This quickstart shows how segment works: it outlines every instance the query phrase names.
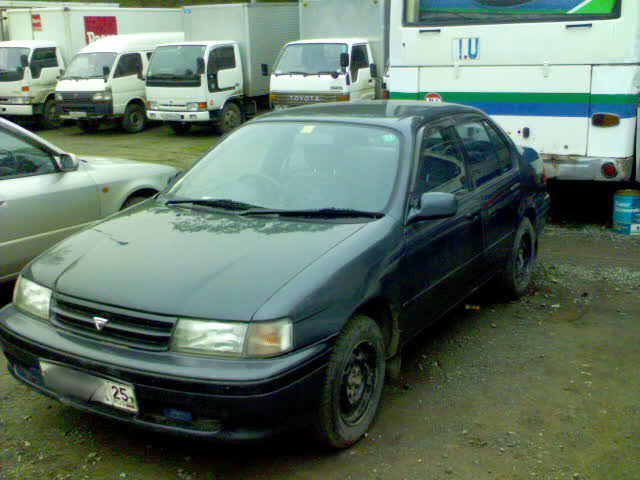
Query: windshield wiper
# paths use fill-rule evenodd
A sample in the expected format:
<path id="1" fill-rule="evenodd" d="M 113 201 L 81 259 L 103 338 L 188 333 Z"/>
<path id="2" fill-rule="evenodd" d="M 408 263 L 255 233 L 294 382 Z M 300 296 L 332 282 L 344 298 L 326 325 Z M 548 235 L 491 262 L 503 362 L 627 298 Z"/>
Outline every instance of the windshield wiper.
<path id="1" fill-rule="evenodd" d="M 211 207 L 232 210 L 239 210 L 244 211 L 252 209 L 259 209 L 260 207 L 250 204 L 229 199 L 180 199 L 176 200 L 170 200 L 166 202 L 166 205 L 182 205 L 186 204 L 206 206 Z"/>
<path id="2" fill-rule="evenodd" d="M 307 76 L 312 75 L 308 72 L 298 71 L 291 71 L 289 72 L 285 72 L 281 74 L 284 75 L 300 75 Z"/>
<path id="3" fill-rule="evenodd" d="M 378 219 L 384 217 L 384 214 L 380 212 L 365 211 L 353 209 L 333 208 L 323 208 L 321 209 L 303 209 L 297 210 L 275 209 L 271 209 L 249 210 L 239 214 L 242 215 L 278 215 L 285 216 L 308 217 L 322 217 L 329 218 L 350 217 L 354 218 L 361 217 Z"/>

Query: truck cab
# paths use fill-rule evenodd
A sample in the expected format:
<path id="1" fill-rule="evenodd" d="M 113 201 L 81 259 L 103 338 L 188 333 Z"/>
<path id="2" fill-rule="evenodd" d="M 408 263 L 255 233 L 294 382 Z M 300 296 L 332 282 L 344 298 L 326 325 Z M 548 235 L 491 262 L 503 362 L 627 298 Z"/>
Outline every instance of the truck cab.
<path id="1" fill-rule="evenodd" d="M 279 109 L 308 104 L 317 103 L 356 100 L 367 100 L 376 98 L 376 82 L 378 75 L 378 65 L 374 62 L 370 42 L 365 39 L 355 39 L 333 38 L 298 41 L 287 44 L 282 51 L 271 77 L 270 96 L 274 109 Z"/>
<path id="2" fill-rule="evenodd" d="M 215 124 L 224 132 L 230 131 L 240 125 L 245 114 L 243 64 L 238 44 L 234 41 L 195 41 L 162 45 L 157 48 L 151 60 L 146 80 L 147 110 L 148 119 L 164 121 L 177 133 L 185 133 L 195 124 Z"/>
<path id="3" fill-rule="evenodd" d="M 104 38 L 91 43 L 76 54 L 56 88 L 57 111 L 62 119 L 72 119 L 77 121 L 80 128 L 87 133 L 97 131 L 101 124 L 107 122 L 118 122 L 126 133 L 137 133 L 145 128 L 147 121 L 145 110 L 145 87 L 144 76 L 154 49 L 160 44 L 173 40 L 180 40 L 184 38 L 183 33 L 164 33 L 121 35 Z"/>
<path id="4" fill-rule="evenodd" d="M 0 116 L 12 119 L 35 116 L 43 128 L 55 128 L 60 124 L 56 113 L 54 94 L 57 79 L 65 67 L 64 59 L 56 42 L 27 40 L 0 42 Z"/>

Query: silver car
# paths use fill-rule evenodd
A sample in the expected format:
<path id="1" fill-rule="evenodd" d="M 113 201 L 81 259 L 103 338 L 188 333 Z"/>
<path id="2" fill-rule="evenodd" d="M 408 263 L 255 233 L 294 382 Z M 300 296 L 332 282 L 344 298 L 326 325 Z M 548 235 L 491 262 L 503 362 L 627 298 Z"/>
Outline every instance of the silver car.
<path id="1" fill-rule="evenodd" d="M 85 157 L 79 158 L 63 151 L 28 131 L 4 119 L 0 119 L 0 283 L 17 275 L 27 263 L 49 247 L 66 237 L 100 219 L 152 196 L 164 187 L 179 171 L 172 167 L 112 158 Z"/>

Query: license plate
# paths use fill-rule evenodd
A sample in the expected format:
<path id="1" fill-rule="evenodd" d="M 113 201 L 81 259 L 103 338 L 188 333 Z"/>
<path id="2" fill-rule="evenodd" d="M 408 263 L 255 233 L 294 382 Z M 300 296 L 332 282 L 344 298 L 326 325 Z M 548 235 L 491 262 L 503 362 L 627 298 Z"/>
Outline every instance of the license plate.
<path id="1" fill-rule="evenodd" d="M 162 120 L 182 120 L 181 115 L 177 113 L 162 113 L 161 116 Z"/>
<path id="2" fill-rule="evenodd" d="M 87 112 L 75 112 L 71 111 L 73 112 L 68 112 L 68 116 L 71 118 L 77 119 L 80 118 L 86 118 L 87 116 Z"/>
<path id="3" fill-rule="evenodd" d="M 107 380 L 68 368 L 40 361 L 40 366 L 46 385 L 60 393 L 87 401 L 102 403 L 113 407 L 131 412 L 138 413 L 138 407 L 134 387 L 128 384 Z"/>

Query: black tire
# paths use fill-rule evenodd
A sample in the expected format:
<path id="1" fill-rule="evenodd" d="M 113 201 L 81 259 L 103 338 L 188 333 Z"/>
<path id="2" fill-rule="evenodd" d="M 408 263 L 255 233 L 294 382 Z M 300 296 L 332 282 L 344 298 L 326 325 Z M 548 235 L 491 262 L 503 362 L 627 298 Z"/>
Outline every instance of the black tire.
<path id="1" fill-rule="evenodd" d="M 243 120 L 242 112 L 239 106 L 232 102 L 228 102 L 224 107 L 220 115 L 220 119 L 217 124 L 220 133 L 225 134 L 230 133 L 242 124 Z"/>
<path id="2" fill-rule="evenodd" d="M 317 440 L 324 446 L 337 449 L 346 448 L 357 442 L 368 430 L 377 412 L 383 388 L 385 373 L 385 352 L 383 336 L 377 324 L 371 318 L 361 315 L 356 315 L 345 325 L 334 346 L 328 365 L 320 400 L 319 411 L 314 430 Z"/>
<path id="3" fill-rule="evenodd" d="M 191 130 L 192 126 L 190 123 L 183 123 L 171 122 L 170 121 L 169 126 L 173 132 L 177 135 L 183 135 L 187 133 Z"/>
<path id="4" fill-rule="evenodd" d="M 125 110 L 121 125 L 122 129 L 127 133 L 140 133 L 146 128 L 147 122 L 146 111 L 144 107 L 135 103 L 130 103 Z"/>
<path id="5" fill-rule="evenodd" d="M 534 268 L 537 255 L 536 248 L 537 244 L 536 239 L 536 234 L 531 222 L 528 218 L 524 218 L 521 223 L 516 233 L 513 246 L 508 258 L 506 266 L 499 279 L 500 286 L 504 289 L 504 293 L 511 298 L 518 298 L 522 296 L 526 293 L 529 286 Z"/>
<path id="6" fill-rule="evenodd" d="M 56 110 L 56 106 L 54 98 L 49 98 L 45 103 L 43 107 L 43 111 L 39 119 L 39 123 L 41 128 L 47 130 L 56 129 L 60 127 L 62 122 Z"/>
<path id="7" fill-rule="evenodd" d="M 96 133 L 99 129 L 101 124 L 99 120 L 78 120 L 77 123 L 78 127 L 85 133 Z"/>
<path id="8" fill-rule="evenodd" d="M 138 204 L 148 199 L 150 197 L 144 196 L 132 196 L 127 199 L 123 205 L 121 209 L 122 210 L 124 210 L 128 208 Z"/>

